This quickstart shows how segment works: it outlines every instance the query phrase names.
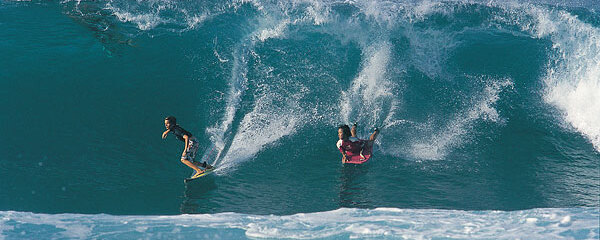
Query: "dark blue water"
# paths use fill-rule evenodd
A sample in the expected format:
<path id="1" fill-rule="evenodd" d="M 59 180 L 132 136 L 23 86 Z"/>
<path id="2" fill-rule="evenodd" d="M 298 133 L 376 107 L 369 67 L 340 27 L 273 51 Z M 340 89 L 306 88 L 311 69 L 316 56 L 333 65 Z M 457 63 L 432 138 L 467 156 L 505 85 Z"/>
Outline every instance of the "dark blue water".
<path id="1" fill-rule="evenodd" d="M 582 2 L 569 5 L 549 3 L 377 2 L 372 3 L 323 1 L 285 3 L 256 1 L 225 1 L 210 3 L 191 1 L 104 1 L 24 2 L 0 1 L 0 169 L 0 211 L 134 215 L 156 215 L 190 213 L 290 214 L 328 211 L 343 208 L 372 208 L 478 210 L 521 210 L 526 209 L 600 207 L 600 16 L 592 3 Z M 171 136 L 162 141 L 163 119 L 169 115 L 177 116 L 179 124 L 196 136 L 202 144 L 200 152 L 212 151 L 219 156 L 208 159 L 219 168 L 216 174 L 186 185 L 181 181 L 192 172 L 178 160 L 184 145 Z M 373 157 L 366 165 L 342 166 L 336 147 L 337 125 L 358 122 L 359 136 L 366 138 L 374 126 L 381 129 Z"/>

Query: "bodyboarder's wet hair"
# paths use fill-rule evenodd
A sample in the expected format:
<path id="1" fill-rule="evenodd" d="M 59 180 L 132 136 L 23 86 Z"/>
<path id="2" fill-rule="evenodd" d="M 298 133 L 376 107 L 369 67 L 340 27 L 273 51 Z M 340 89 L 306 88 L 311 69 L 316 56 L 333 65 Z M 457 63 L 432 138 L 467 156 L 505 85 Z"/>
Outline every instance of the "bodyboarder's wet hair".
<path id="1" fill-rule="evenodd" d="M 338 126 L 338 129 L 342 129 L 343 133 L 343 137 L 344 139 L 349 137 L 351 136 L 351 132 L 349 126 L 345 124 Z"/>
<path id="2" fill-rule="evenodd" d="M 178 124 L 176 122 L 176 118 L 173 116 L 169 116 L 164 119 L 166 120 L 170 123 L 174 125 Z"/>

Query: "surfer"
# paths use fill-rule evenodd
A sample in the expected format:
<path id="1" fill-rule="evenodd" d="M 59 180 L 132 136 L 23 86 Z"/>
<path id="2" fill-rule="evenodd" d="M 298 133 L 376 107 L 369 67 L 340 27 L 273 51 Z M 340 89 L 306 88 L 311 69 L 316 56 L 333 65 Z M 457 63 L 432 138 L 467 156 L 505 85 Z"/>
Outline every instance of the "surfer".
<path id="1" fill-rule="evenodd" d="M 196 162 L 194 160 L 199 147 L 199 142 L 192 134 L 181 127 L 176 123 L 176 118 L 172 116 L 168 116 L 165 120 L 165 127 L 167 130 L 163 132 L 162 137 L 164 139 L 167 137 L 168 133 L 171 133 L 177 137 L 177 138 L 185 143 L 185 146 L 181 158 L 181 162 L 196 171 L 196 174 L 192 178 L 196 177 L 204 172 L 199 167 L 206 169 L 214 168 L 205 162 L 202 163 Z"/>
<path id="2" fill-rule="evenodd" d="M 369 138 L 369 140 L 362 140 L 357 138 L 356 133 L 356 123 L 354 123 L 352 129 L 346 124 L 338 126 L 338 135 L 339 139 L 336 145 L 342 154 L 342 163 L 346 163 L 348 159 L 348 155 L 360 155 L 361 159 L 365 159 L 362 153 L 363 149 L 372 147 L 373 144 L 379 132 L 380 131 L 376 128 Z"/>

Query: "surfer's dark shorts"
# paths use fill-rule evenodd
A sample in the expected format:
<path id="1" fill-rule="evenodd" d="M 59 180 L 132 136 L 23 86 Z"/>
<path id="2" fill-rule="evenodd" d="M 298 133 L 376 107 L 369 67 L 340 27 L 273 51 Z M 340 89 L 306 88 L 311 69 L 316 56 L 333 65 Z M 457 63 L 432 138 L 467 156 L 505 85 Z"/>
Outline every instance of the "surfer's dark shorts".
<path id="1" fill-rule="evenodd" d="M 189 143 L 188 150 L 182 155 L 181 159 L 184 160 L 188 160 L 192 162 L 194 162 L 195 157 L 199 147 L 199 145 L 198 141 L 194 138 L 190 139 L 189 140 L 188 145 Z"/>

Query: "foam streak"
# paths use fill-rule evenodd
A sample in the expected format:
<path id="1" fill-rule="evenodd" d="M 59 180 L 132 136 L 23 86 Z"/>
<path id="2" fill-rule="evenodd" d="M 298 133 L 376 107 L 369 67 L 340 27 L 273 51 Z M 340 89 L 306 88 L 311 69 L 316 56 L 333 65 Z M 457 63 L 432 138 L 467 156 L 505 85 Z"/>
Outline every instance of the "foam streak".
<path id="1" fill-rule="evenodd" d="M 372 209 L 343 209 L 313 213 L 302 213 L 284 216 L 229 213 L 166 216 L 126 216 L 67 214 L 37 214 L 22 212 L 0 212 L 0 237 L 37 239 L 118 238 L 150 238 L 157 239 L 190 238 L 214 239 L 251 237 L 256 238 L 335 239 L 344 238 L 379 238 L 428 239 L 442 238 L 455 239 L 519 239 L 525 236 L 529 239 L 597 239 L 599 231 L 599 208 L 534 209 L 510 212 L 500 211 L 473 211 L 382 208 Z"/>

